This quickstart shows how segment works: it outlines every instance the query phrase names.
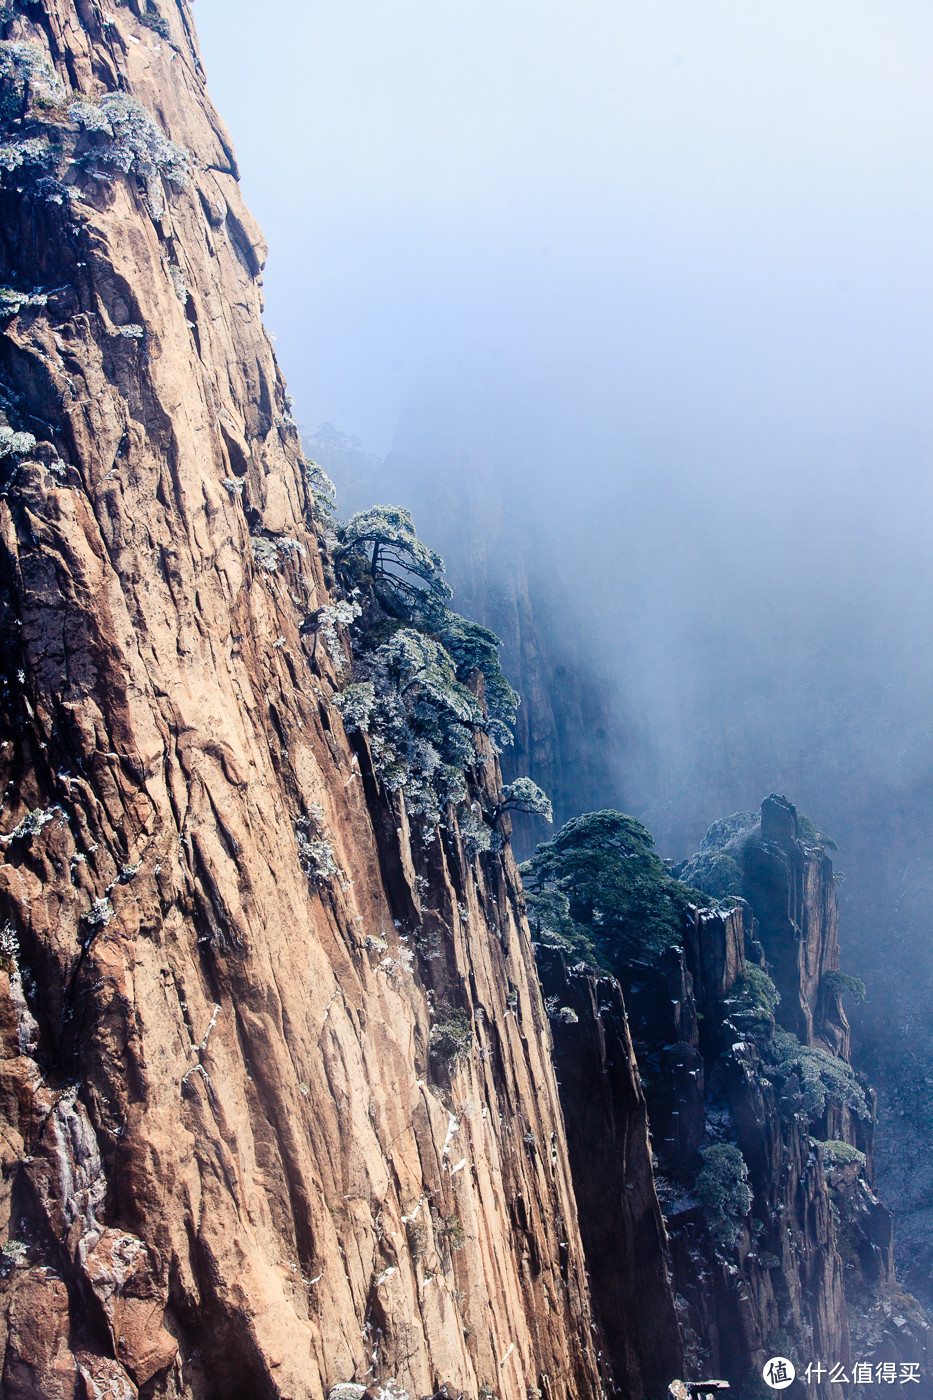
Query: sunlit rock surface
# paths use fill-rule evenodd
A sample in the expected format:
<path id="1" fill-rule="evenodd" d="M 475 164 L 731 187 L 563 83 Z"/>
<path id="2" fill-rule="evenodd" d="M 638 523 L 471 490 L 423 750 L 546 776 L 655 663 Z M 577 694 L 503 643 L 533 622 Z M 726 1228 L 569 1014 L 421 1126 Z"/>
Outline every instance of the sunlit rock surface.
<path id="1" fill-rule="evenodd" d="M 5 53 L 1 282 L 7 287 L 0 373 L 8 424 L 0 511 L 3 645 L 0 912 L 4 933 L 0 1243 L 0 1388 L 9 1400 L 91 1397 L 323 1397 L 333 1385 L 395 1384 L 397 1394 L 581 1397 L 600 1393 L 581 1249 L 544 1015 L 510 854 L 467 859 L 456 836 L 412 849 L 403 806 L 379 789 L 362 740 L 348 741 L 331 698 L 340 681 L 331 659 L 299 627 L 329 596 L 298 438 L 261 316 L 262 236 L 241 202 L 231 142 L 207 95 L 188 5 L 49 0 L 2 6 Z M 461 1008 L 473 1030 L 470 1052 L 446 1064 L 429 1054 L 432 1005 Z M 295 825 L 314 810 L 338 872 L 310 879 L 301 862 Z M 121 135 L 98 99 L 116 91 L 136 99 Z"/>

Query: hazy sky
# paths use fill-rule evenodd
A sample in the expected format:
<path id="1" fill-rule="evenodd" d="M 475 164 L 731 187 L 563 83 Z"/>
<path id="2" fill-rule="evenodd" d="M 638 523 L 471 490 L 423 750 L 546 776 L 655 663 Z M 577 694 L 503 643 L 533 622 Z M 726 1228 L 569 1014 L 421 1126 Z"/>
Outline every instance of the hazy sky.
<path id="1" fill-rule="evenodd" d="M 381 455 L 389 447 L 400 408 L 458 384 L 496 385 L 531 435 L 576 420 L 602 442 L 650 436 L 683 471 L 712 452 L 727 470 L 770 470 L 775 449 L 808 465 L 859 444 L 854 469 L 881 469 L 878 442 L 908 458 L 929 443 L 933 13 L 927 3 L 820 0 L 573 0 L 341 0 L 197 0 L 196 14 L 211 91 L 234 134 L 247 198 L 269 236 L 268 318 L 303 424 L 328 419 Z"/>
<path id="2" fill-rule="evenodd" d="M 305 428 L 327 419 L 381 457 L 396 441 L 395 466 L 478 460 L 513 511 L 540 521 L 541 542 L 578 586 L 565 611 L 572 629 L 591 617 L 597 651 L 674 774 L 638 800 L 684 807 L 691 830 L 775 786 L 846 812 L 852 792 L 932 769 L 931 712 L 933 241 L 933 8 L 916 0 L 573 0 L 342 0 L 197 1 L 196 14 L 211 91 L 236 139 L 246 196 L 270 239 L 266 317 Z M 418 510 L 418 482 L 397 497 Z"/>

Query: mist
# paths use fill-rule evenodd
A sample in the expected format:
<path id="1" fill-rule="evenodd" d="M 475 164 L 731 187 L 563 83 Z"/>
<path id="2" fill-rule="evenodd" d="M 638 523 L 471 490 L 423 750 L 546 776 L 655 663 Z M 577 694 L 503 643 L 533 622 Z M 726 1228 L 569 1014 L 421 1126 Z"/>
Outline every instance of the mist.
<path id="1" fill-rule="evenodd" d="M 210 90 L 231 123 L 247 197 L 270 241 L 266 317 L 308 438 L 323 420 L 356 439 L 361 472 L 344 480 L 343 511 L 386 499 L 411 507 L 422 537 L 445 553 L 465 612 L 523 573 L 550 640 L 583 685 L 596 686 L 613 723 L 584 736 L 602 776 L 597 797 L 643 817 L 665 856 L 687 856 L 712 820 L 781 791 L 841 843 L 843 946 L 873 993 L 856 1025 L 856 1051 L 881 1083 L 882 1167 L 894 1182 L 897 1162 L 885 1139 L 910 1054 L 920 1082 L 929 1061 L 931 838 L 933 672 L 931 522 L 933 262 L 932 105 L 933 14 L 923 4 L 609 2 L 313 4 L 198 0 L 198 21 Z M 927 1263 L 933 1254 L 933 1228 L 915 1221 Z M 930 1208 L 926 1176 L 914 1210 Z"/>

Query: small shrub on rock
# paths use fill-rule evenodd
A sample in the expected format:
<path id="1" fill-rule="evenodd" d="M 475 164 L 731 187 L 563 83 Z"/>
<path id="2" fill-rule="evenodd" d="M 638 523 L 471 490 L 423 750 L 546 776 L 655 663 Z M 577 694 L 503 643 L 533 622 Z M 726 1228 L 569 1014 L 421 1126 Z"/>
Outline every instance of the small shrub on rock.
<path id="1" fill-rule="evenodd" d="M 432 1056 L 446 1063 L 451 1064 L 468 1055 L 472 1048 L 474 1038 L 470 1016 L 463 1009 L 448 1009 L 441 1013 L 431 1028 L 429 1042 Z"/>
<path id="2" fill-rule="evenodd" d="M 871 1112 L 864 1092 L 847 1062 L 815 1046 L 804 1046 L 793 1034 L 779 1029 L 775 1031 L 770 1061 L 765 1067 L 769 1077 L 781 1079 L 799 1105 L 798 1111 L 808 1119 L 820 1118 L 830 1106 L 846 1107 L 860 1119 L 870 1119 Z"/>
<path id="3" fill-rule="evenodd" d="M 705 1207 L 707 1227 L 717 1247 L 723 1250 L 733 1249 L 741 1237 L 741 1225 L 751 1209 L 752 1193 L 748 1183 L 748 1171 L 741 1152 L 735 1144 L 719 1143 L 701 1150 L 704 1163 L 696 1182 L 696 1193 Z"/>

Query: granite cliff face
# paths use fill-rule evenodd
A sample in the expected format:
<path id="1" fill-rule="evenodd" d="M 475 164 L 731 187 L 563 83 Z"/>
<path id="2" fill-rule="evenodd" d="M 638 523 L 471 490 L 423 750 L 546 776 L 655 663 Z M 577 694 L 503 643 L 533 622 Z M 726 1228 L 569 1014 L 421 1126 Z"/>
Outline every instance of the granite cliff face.
<path id="1" fill-rule="evenodd" d="M 0 1096 L 0 1376 L 9 1400 L 72 1400 L 76 1397 L 319 1397 L 341 1382 L 387 1394 L 582 1397 L 600 1392 L 582 1255 L 544 1014 L 510 851 L 468 856 L 455 826 L 429 846 L 412 840 L 403 800 L 379 784 L 364 737 L 348 739 L 331 697 L 342 681 L 346 636 L 336 621 L 332 649 L 301 628 L 333 600 L 327 554 L 283 384 L 260 321 L 263 239 L 241 201 L 230 139 L 208 100 L 187 4 L 27 1 L 2 5 L 2 269 L 0 564 L 2 613 Z M 447 1011 L 470 1029 L 454 1056 L 434 1054 L 432 1032 Z M 499 787 L 494 756 L 473 781 Z"/>

